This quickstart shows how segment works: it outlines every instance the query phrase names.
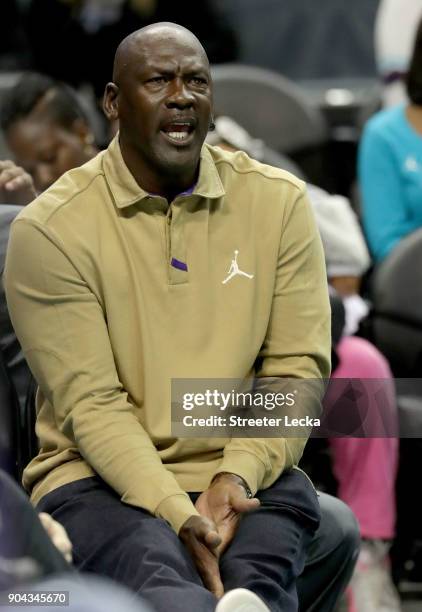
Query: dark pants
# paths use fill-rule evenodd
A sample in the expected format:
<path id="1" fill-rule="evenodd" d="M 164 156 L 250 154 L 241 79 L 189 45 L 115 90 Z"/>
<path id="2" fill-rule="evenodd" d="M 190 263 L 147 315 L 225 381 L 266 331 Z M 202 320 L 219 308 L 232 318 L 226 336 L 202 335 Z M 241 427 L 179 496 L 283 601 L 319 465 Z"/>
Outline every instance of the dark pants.
<path id="1" fill-rule="evenodd" d="M 122 504 L 117 494 L 98 478 L 87 478 L 56 489 L 41 500 L 38 508 L 49 513 L 66 527 L 74 548 L 74 561 L 79 570 L 106 575 L 127 586 L 151 603 L 156 611 L 184 612 L 187 608 L 204 612 L 215 610 L 216 598 L 205 589 L 188 552 L 180 540 L 167 523 L 138 508 Z M 319 521 L 319 506 L 316 494 L 308 479 L 299 471 L 293 470 L 282 475 L 273 486 L 258 493 L 261 504 L 259 510 L 244 516 L 231 545 L 223 556 L 220 565 L 222 579 L 226 590 L 242 586 L 250 589 L 259 595 L 273 612 L 297 610 L 296 582 L 303 569 L 307 553 Z M 325 581 L 320 580 L 316 596 L 331 589 L 334 577 L 330 575 Z M 318 586 L 315 576 L 315 568 L 311 568 L 304 582 Z M 320 559 L 315 558 L 316 569 L 320 571 L 328 555 L 320 554 Z M 331 548 L 331 553 L 340 552 L 338 541 Z M 337 578 L 340 570 L 337 565 L 332 568 Z M 315 539 L 317 552 L 321 553 L 320 547 Z M 348 567 L 353 565 L 349 554 Z M 193 502 L 197 495 L 192 494 Z"/>
<path id="2" fill-rule="evenodd" d="M 355 518 L 349 508 L 342 501 L 320 492 L 321 523 L 308 548 L 305 568 L 297 583 L 300 606 L 300 610 L 310 612 L 331 612 L 339 596 L 347 584 L 353 570 L 359 548 L 359 532 Z M 29 557 L 36 560 L 38 570 L 35 576 L 25 576 L 19 571 L 5 574 L 0 567 L 0 586 L 11 588 L 30 579 L 53 576 L 65 581 L 75 604 L 70 606 L 69 610 L 97 610 L 94 604 L 97 600 L 104 610 L 115 609 L 115 602 L 108 593 L 106 600 L 110 601 L 111 609 L 104 606 L 103 589 L 97 590 L 91 584 L 87 587 L 91 593 L 91 599 L 87 598 L 85 607 L 81 607 L 74 599 L 77 575 L 73 578 L 73 568 L 67 564 L 47 536 L 25 494 L 5 473 L 0 470 L 0 555 L 12 560 L 18 560 L 22 557 Z M 128 602 L 120 608 L 129 610 Z M 145 608 L 139 601 L 139 612 Z M 81 485 L 87 481 L 78 481 Z M 88 542 L 91 536 L 88 532 Z M 85 588 L 85 582 L 80 588 Z M 75 485 L 68 485 L 65 489 Z M 92 532 L 96 529 L 95 523 Z"/>
<path id="3" fill-rule="evenodd" d="M 321 523 L 308 548 L 306 562 L 304 570 L 297 582 L 297 586 L 299 601 L 299 608 L 301 612 L 332 612 L 350 580 L 357 560 L 360 548 L 360 532 L 358 523 L 351 509 L 342 501 L 330 495 L 320 492 L 319 497 L 321 513 Z"/>

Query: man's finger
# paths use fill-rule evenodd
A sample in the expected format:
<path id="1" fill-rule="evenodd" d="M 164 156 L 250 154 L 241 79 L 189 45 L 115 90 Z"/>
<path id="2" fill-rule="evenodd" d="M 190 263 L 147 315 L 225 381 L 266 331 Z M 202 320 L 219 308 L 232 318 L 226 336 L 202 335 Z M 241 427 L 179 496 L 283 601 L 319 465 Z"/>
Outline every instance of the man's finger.
<path id="1" fill-rule="evenodd" d="M 219 599 L 224 593 L 224 587 L 221 579 L 219 567 L 217 559 L 206 549 L 196 550 L 197 567 L 205 587 Z"/>
<path id="2" fill-rule="evenodd" d="M 220 544 L 221 544 L 222 540 L 218 533 L 213 531 L 212 532 L 208 532 L 204 537 L 204 542 L 207 547 L 211 549 L 217 548 Z"/>
<path id="3" fill-rule="evenodd" d="M 197 532 L 197 536 L 198 540 L 204 543 L 209 549 L 213 549 L 217 547 L 221 544 L 221 538 L 218 533 L 216 526 L 208 518 L 204 518 L 200 527 Z"/>
<path id="4" fill-rule="evenodd" d="M 213 521 L 205 517 L 193 516 L 186 521 L 181 530 L 180 535 L 182 540 L 187 547 L 193 559 L 199 574 L 203 580 L 204 586 L 219 598 L 224 594 L 224 588 L 221 579 L 216 548 L 222 541 L 217 532 L 217 529 Z"/>
<path id="5" fill-rule="evenodd" d="M 207 568 L 206 572 L 201 576 L 205 587 L 219 599 L 224 595 L 224 587 L 219 573 L 215 574 Z"/>
<path id="6" fill-rule="evenodd" d="M 245 497 L 241 494 L 237 495 L 233 495 L 231 500 L 231 504 L 234 511 L 239 513 L 248 512 L 255 510 L 260 507 L 260 502 L 258 498 L 253 498 L 249 499 Z"/>

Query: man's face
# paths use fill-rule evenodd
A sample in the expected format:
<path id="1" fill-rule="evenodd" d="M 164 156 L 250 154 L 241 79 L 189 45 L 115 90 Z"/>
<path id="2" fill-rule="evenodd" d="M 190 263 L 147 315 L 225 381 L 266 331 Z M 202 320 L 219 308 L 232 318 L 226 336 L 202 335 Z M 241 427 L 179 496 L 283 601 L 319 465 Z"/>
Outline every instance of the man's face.
<path id="1" fill-rule="evenodd" d="M 17 122 L 11 126 L 7 132 L 7 143 L 15 158 L 17 164 L 23 167 L 32 177 L 37 191 L 42 192 L 67 171 L 78 166 L 87 161 L 86 145 L 80 135 L 51 121 L 34 119 L 28 117 Z"/>
<path id="2" fill-rule="evenodd" d="M 137 161 L 160 176 L 187 176 L 197 169 L 201 148 L 209 128 L 211 117 L 212 97 L 210 73 L 207 58 L 195 41 L 177 34 L 168 34 L 164 36 L 149 37 L 130 53 L 130 60 L 119 73 L 118 91 L 115 99 L 120 125 L 120 139 L 123 151 L 127 149 L 136 151 Z"/>

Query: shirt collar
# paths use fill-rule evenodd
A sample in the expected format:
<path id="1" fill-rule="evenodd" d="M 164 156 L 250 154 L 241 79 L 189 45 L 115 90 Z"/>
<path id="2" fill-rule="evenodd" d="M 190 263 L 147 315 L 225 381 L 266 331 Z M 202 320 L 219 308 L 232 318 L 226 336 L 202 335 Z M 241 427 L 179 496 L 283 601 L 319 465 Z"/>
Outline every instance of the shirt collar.
<path id="1" fill-rule="evenodd" d="M 140 187 L 129 170 L 124 161 L 121 151 L 117 134 L 111 142 L 103 157 L 103 168 L 106 179 L 115 201 L 117 208 L 125 208 L 152 196 Z M 208 145 L 204 144 L 201 151 L 199 177 L 190 197 L 197 195 L 205 198 L 216 199 L 225 195 L 225 191 L 210 151 Z"/>

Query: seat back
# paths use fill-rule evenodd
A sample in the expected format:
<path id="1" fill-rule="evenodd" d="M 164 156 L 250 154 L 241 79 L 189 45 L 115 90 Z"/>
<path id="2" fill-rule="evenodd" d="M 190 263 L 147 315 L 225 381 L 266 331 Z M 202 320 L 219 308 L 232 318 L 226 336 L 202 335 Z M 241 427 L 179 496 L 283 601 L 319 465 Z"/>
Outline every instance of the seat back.
<path id="1" fill-rule="evenodd" d="M 22 469 L 39 453 L 39 445 L 35 430 L 36 422 L 36 395 L 38 387 L 36 380 L 31 374 L 26 394 L 26 398 L 22 420 L 22 440 L 21 445 L 22 449 L 21 453 Z"/>
<path id="2" fill-rule="evenodd" d="M 374 342 L 386 356 L 391 363 L 396 376 L 412 376 L 419 377 L 422 373 L 422 229 L 419 229 L 401 241 L 390 255 L 374 270 L 372 282 L 373 318 L 372 328 Z"/>
<path id="3" fill-rule="evenodd" d="M 35 429 L 36 416 L 35 407 L 35 398 L 37 386 L 34 378 L 30 374 L 25 406 L 21 408 L 16 391 L 7 371 L 1 351 L 0 354 L 0 468 L 19 481 L 21 480 L 23 471 L 29 461 L 37 455 L 39 449 Z"/>
<path id="4" fill-rule="evenodd" d="M 216 113 L 230 116 L 242 126 L 254 137 L 262 139 L 266 145 L 280 152 L 292 153 L 325 143 L 328 138 L 328 129 L 324 118 L 320 110 L 309 103 L 304 92 L 295 84 L 278 73 L 257 67 L 238 64 L 224 64 L 211 67 L 214 86 L 214 105 Z"/>
<path id="5" fill-rule="evenodd" d="M 18 470 L 19 456 L 18 452 L 19 446 L 19 412 L 17 400 L 14 394 L 12 386 L 8 377 L 1 353 L 0 354 L 0 468 L 6 471 L 7 473 L 16 478 L 18 474 Z"/>

